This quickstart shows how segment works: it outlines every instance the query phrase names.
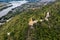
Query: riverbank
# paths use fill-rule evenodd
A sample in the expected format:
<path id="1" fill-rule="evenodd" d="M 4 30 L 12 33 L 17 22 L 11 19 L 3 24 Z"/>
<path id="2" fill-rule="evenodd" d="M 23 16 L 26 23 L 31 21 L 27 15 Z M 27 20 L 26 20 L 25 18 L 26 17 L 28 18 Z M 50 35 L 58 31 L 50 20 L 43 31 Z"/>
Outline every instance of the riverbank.
<path id="1" fill-rule="evenodd" d="M 13 11 L 11 10 L 22 5 L 28 2 L 29 1 L 13 1 L 8 3 L 10 3 L 10 5 L 6 5 L 8 6 L 4 9 L 0 11 L 0 25 L 5 24 L 3 23 L 10 19 L 12 18 L 12 17 L 8 19 L 4 19 L 3 15 L 4 17 L 6 15 L 11 11 Z M 11 5 L 13 6 L 10 6 Z M 2 19 L 3 19 L 3 20 L 2 21 Z"/>

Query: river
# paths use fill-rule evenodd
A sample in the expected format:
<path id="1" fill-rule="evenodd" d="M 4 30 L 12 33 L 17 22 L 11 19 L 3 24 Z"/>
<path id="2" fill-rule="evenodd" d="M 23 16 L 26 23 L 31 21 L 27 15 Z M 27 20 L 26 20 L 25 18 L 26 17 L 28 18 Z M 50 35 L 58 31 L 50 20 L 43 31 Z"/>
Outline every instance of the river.
<path id="1" fill-rule="evenodd" d="M 12 3 L 10 4 L 14 6 L 12 6 L 7 8 L 2 10 L 1 12 L 0 10 L 0 17 L 4 16 L 5 15 L 10 11 L 15 8 L 22 5 L 23 4 L 27 3 L 29 0 L 25 1 L 12 1 L 8 3 Z M 48 2 L 46 3 L 51 2 L 52 2 L 56 0 L 40 0 L 40 2 Z M 31 0 L 30 0 L 31 2 L 33 1 Z"/>
<path id="2" fill-rule="evenodd" d="M 4 16 L 5 15 L 10 11 L 15 8 L 22 5 L 23 4 L 27 3 L 29 1 L 13 1 L 8 3 L 12 3 L 10 4 L 14 6 L 12 6 L 7 8 L 2 10 L 1 12 L 0 10 L 0 17 Z"/>

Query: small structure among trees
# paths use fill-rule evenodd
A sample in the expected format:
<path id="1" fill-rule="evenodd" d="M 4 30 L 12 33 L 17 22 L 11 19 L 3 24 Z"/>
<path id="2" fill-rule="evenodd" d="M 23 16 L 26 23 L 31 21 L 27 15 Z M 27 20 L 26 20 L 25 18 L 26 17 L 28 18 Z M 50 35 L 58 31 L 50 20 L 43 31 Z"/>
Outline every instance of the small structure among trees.
<path id="1" fill-rule="evenodd" d="M 28 24 L 32 29 L 33 27 L 33 25 L 39 21 L 32 18 L 31 17 Z"/>
<path id="2" fill-rule="evenodd" d="M 48 21 L 49 16 L 50 18 L 50 13 L 48 11 L 45 18 L 46 21 Z"/>

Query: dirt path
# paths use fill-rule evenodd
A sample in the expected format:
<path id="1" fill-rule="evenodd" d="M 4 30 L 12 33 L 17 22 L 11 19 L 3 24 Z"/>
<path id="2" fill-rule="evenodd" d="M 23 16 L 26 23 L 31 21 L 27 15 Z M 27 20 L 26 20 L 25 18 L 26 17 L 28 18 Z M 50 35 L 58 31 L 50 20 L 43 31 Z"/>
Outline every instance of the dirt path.
<path id="1" fill-rule="evenodd" d="M 34 28 L 29 27 L 26 40 L 33 40 L 34 39 L 33 35 L 34 37 L 35 28 L 33 27 Z"/>
<path id="2" fill-rule="evenodd" d="M 29 25 L 28 28 L 27 36 L 26 40 L 34 40 L 35 38 L 34 39 L 35 35 L 35 29 L 34 24 L 35 24 L 39 21 L 32 18 L 30 18 L 28 25 Z"/>

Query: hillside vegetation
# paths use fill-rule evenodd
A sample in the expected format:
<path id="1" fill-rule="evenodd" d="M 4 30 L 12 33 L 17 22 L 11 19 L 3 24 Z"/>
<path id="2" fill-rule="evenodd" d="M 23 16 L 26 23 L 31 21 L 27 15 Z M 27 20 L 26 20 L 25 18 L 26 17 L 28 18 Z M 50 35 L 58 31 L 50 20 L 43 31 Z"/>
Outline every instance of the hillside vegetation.
<path id="1" fill-rule="evenodd" d="M 60 40 L 60 2 L 57 2 L 51 5 L 47 5 L 39 9 L 36 9 L 32 10 L 34 9 L 29 9 L 29 11 L 25 11 L 21 13 L 20 14 L 15 16 L 14 18 L 13 16 L 13 19 L 7 23 L 3 24 L 5 25 L 0 26 L 0 40 L 10 40 L 8 39 L 13 40 L 29 40 L 27 39 L 32 40 Z M 48 21 L 44 20 L 43 22 L 38 21 L 36 24 L 35 23 L 33 27 L 35 28 L 31 29 L 30 28 L 28 24 L 29 20 L 31 17 L 35 19 L 36 20 L 40 20 L 45 18 L 47 12 L 48 12 L 50 13 L 50 17 L 48 18 L 49 20 Z M 7 33 L 9 33 L 10 31 L 10 35 L 7 35 Z"/>

